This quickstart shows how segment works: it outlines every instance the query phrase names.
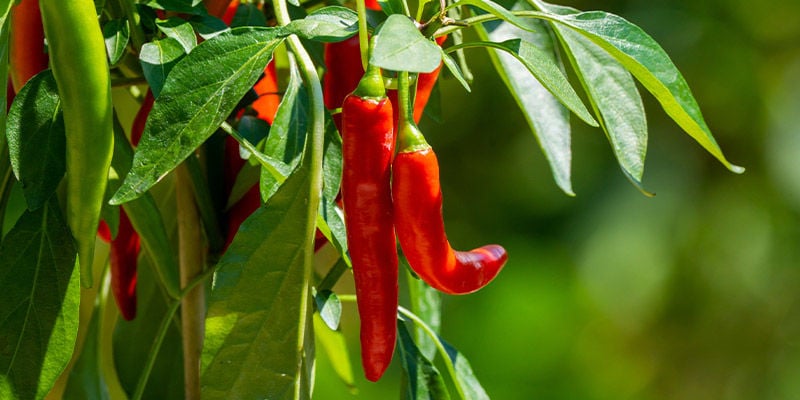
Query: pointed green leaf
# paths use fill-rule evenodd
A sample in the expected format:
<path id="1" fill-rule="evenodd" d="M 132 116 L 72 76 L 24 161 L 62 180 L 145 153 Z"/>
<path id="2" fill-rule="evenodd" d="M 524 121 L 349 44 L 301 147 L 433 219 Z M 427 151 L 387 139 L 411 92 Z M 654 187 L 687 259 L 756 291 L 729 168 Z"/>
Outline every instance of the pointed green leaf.
<path id="1" fill-rule="evenodd" d="M 338 6 L 329 6 L 314 11 L 304 18 L 291 21 L 285 28 L 304 39 L 325 42 L 336 42 L 344 40 L 354 35 L 358 32 L 358 20 L 357 15 L 354 11 L 344 7 Z"/>
<path id="2" fill-rule="evenodd" d="M 505 52 L 489 51 L 489 55 L 496 69 L 520 107 L 527 122 L 538 141 L 550 165 L 557 185 L 568 195 L 574 195 L 571 183 L 571 135 L 568 111 L 542 84 L 535 80 L 530 79 L 530 73 L 526 67 L 513 56 Z M 520 38 L 535 44 L 547 54 L 549 59 L 556 63 L 553 40 L 542 22 L 526 20 L 530 30 L 522 30 L 507 22 L 486 24 L 475 28 L 481 39 L 497 42 L 514 38 Z M 534 34 L 534 28 L 538 28 Z"/>
<path id="3" fill-rule="evenodd" d="M 163 90 L 158 97 L 150 114 L 130 172 L 120 188 L 111 200 L 112 204 L 120 204 L 140 196 L 187 157 L 210 136 L 232 111 L 238 102 L 260 77 L 275 48 L 283 39 L 279 30 L 267 28 L 238 28 L 205 41 L 178 63 L 168 77 Z"/>
<path id="4" fill-rule="evenodd" d="M 489 396 L 479 382 L 474 373 L 468 360 L 456 349 L 445 341 L 440 338 L 440 341 L 453 365 L 456 375 L 454 383 L 459 386 L 467 399 L 476 400 L 489 400 Z"/>
<path id="5" fill-rule="evenodd" d="M 647 124 L 643 104 L 635 83 L 629 72 L 604 50 L 580 34 L 555 22 L 553 28 L 564 46 L 568 57 L 587 94 L 589 99 L 600 118 L 600 122 L 610 141 L 614 152 L 622 169 L 629 178 L 643 193 L 648 193 L 642 188 L 641 183 L 647 146 Z M 572 14 L 580 11 L 568 7 L 554 6 L 534 0 L 535 4 L 547 11 L 559 14 Z"/>
<path id="6" fill-rule="evenodd" d="M 65 172 L 66 164 L 65 130 L 58 91 L 55 80 L 49 69 L 30 79 L 16 96 L 8 115 L 8 128 L 7 135 L 11 164 L 15 175 L 21 183 L 29 209 L 34 210 L 45 204 L 57 188 Z"/>
<path id="7" fill-rule="evenodd" d="M 375 36 L 375 45 L 370 57 L 370 64 L 389 70 L 415 72 L 430 72 L 437 68 L 441 61 L 441 53 L 437 44 L 422 35 L 412 20 L 403 15 L 394 14 L 389 16 Z"/>
<path id="8" fill-rule="evenodd" d="M 53 199 L 38 210 L 24 213 L 0 245 L 0 305 L 0 364 L 0 399 L 42 399 L 50 390 L 55 381 L 70 360 L 77 335 L 80 297 L 78 270 L 75 266 L 76 252 L 70 231 L 60 213 L 57 201 Z"/>
<path id="9" fill-rule="evenodd" d="M 171 37 L 146 43 L 142 47 L 140 54 L 140 62 L 142 66 L 144 76 L 148 82 L 155 97 L 158 97 L 166 81 L 168 75 L 172 69 L 185 55 L 185 51 L 179 42 Z"/>
<path id="10" fill-rule="evenodd" d="M 289 177 L 272 198 L 245 221 L 221 260 L 215 278 L 208 309 L 204 363 L 208 363 L 203 374 L 203 399 L 252 398 L 293 399 L 297 393 L 306 393 L 310 389 L 303 386 L 303 349 L 308 320 L 308 284 L 311 252 L 309 233 L 306 228 L 310 222 L 306 198 L 309 194 L 309 170 L 303 167 Z"/>
<path id="11" fill-rule="evenodd" d="M 258 4 L 252 3 L 246 3 L 239 5 L 232 21 L 231 22 L 231 28 L 249 26 L 256 26 L 260 27 L 267 26 L 267 22 L 263 12 L 258 8 Z"/>
<path id="12" fill-rule="evenodd" d="M 741 173 L 744 169 L 731 163 L 726 159 L 704 120 L 698 105 L 685 80 L 661 46 L 639 27 L 616 15 L 599 11 L 593 11 L 566 15 L 548 14 L 547 19 L 560 23 L 577 31 L 608 52 L 636 77 L 642 84 L 661 104 L 667 114 L 687 133 L 731 171 Z"/>
<path id="13" fill-rule="evenodd" d="M 467 92 L 471 92 L 471 89 L 460 68 L 458 64 L 450 55 L 446 53 L 442 50 L 442 56 L 444 64 L 460 84 L 464 87 Z"/>
<path id="14" fill-rule="evenodd" d="M 407 400 L 443 400 L 451 398 L 440 373 L 430 360 L 423 355 L 413 340 L 403 320 L 398 320 L 398 344 L 399 354 L 405 375 L 404 380 L 406 384 L 403 388 L 404 396 L 403 398 Z"/>
<path id="15" fill-rule="evenodd" d="M 463 48 L 480 47 L 492 48 L 504 51 L 520 61 L 536 79 L 568 108 L 589 125 L 598 126 L 591 114 L 585 107 L 557 64 L 551 60 L 551 56 L 533 44 L 520 39 L 511 39 L 501 42 L 471 42 L 448 48 L 448 52 L 453 52 Z"/>
<path id="16" fill-rule="evenodd" d="M 124 19 L 115 19 L 107 22 L 103 27 L 103 33 L 106 49 L 110 64 L 113 65 L 119 61 L 125 53 L 126 48 L 130 37 L 130 31 L 128 21 Z"/>
<path id="17" fill-rule="evenodd" d="M 405 257 L 401 257 L 400 259 L 405 268 L 408 283 L 410 310 L 427 324 L 438 335 L 441 324 L 441 293 L 431 287 L 423 281 L 413 276 L 410 268 Z M 415 326 L 414 331 L 414 336 L 420 350 L 425 357 L 429 359 L 434 359 L 437 349 L 436 342 L 427 334 L 423 328 L 419 326 Z"/>
<path id="18" fill-rule="evenodd" d="M 215 17 L 207 15 L 197 15 L 191 17 L 189 21 L 197 32 L 198 35 L 205 40 L 207 40 L 224 32 L 230 29 L 223 21 Z"/>
<path id="19" fill-rule="evenodd" d="M 187 54 L 191 52 L 197 44 L 197 38 L 191 23 L 182 18 L 176 17 L 171 17 L 165 20 L 156 20 L 156 27 L 167 37 L 176 40 Z"/>
<path id="20" fill-rule="evenodd" d="M 329 290 L 325 290 L 318 293 L 314 296 L 315 303 L 318 313 L 327 326 L 332 330 L 337 330 L 339 326 L 342 309 L 341 302 L 336 294 Z"/>

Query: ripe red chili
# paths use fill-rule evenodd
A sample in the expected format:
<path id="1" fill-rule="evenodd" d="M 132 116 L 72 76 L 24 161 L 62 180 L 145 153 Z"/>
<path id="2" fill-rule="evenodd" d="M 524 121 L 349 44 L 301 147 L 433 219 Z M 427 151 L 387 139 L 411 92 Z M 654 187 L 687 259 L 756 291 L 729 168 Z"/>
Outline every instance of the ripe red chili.
<path id="1" fill-rule="evenodd" d="M 281 99 L 280 97 L 276 67 L 273 59 L 265 68 L 263 75 L 253 88 L 259 97 L 252 103 L 253 110 L 256 111 L 258 117 L 271 125 L 273 122 Z"/>
<path id="2" fill-rule="evenodd" d="M 345 97 L 355 90 L 364 73 L 361 63 L 361 56 L 358 36 L 354 36 L 346 40 L 335 43 L 326 43 L 324 51 L 324 59 L 327 70 L 323 77 L 323 96 L 324 104 L 327 109 L 332 110 L 342 107 Z M 338 130 L 342 132 L 342 114 L 333 114 L 333 118 Z"/>
<path id="3" fill-rule="evenodd" d="M 45 52 L 44 39 L 44 32 L 38 0 L 23 0 L 11 10 L 10 38 L 9 49 L 9 72 L 14 89 L 17 93 L 27 81 L 32 77 L 47 68 L 49 59 Z"/>
<path id="4" fill-rule="evenodd" d="M 366 378 L 377 382 L 389 365 L 395 348 L 396 328 L 396 316 L 398 301 L 398 261 L 392 215 L 392 204 L 390 184 L 391 168 L 395 139 L 392 116 L 392 104 L 385 95 L 382 79 L 378 68 L 370 66 L 356 90 L 345 98 L 342 106 L 343 144 L 343 167 L 342 190 L 348 246 L 352 262 L 361 326 L 361 356 Z"/>

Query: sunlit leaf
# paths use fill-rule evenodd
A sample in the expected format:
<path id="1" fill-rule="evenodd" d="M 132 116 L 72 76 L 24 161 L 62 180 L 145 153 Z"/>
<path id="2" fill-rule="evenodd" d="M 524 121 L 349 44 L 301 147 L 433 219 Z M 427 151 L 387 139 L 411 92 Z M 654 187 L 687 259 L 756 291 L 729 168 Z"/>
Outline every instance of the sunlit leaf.
<path id="1" fill-rule="evenodd" d="M 398 352 L 405 374 L 404 379 L 406 383 L 402 389 L 404 394 L 403 398 L 409 400 L 445 400 L 450 398 L 449 392 L 440 373 L 430 360 L 423 355 L 415 343 L 405 324 L 402 320 L 398 320 Z"/>
<path id="2" fill-rule="evenodd" d="M 375 36 L 375 45 L 370 57 L 370 63 L 385 69 L 397 71 L 420 72 L 430 72 L 437 68 L 441 61 L 441 54 L 438 45 L 421 34 L 414 22 L 404 15 L 395 14 L 389 16 Z"/>

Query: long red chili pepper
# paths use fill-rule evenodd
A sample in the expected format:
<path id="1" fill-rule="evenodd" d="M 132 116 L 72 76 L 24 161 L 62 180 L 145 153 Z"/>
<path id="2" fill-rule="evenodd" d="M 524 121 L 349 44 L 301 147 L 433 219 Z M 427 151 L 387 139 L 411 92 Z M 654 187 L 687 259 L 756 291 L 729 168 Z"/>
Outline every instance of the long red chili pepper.
<path id="1" fill-rule="evenodd" d="M 392 117 L 392 105 L 386 96 L 380 71 L 377 67 L 370 66 L 354 92 L 346 97 L 342 106 L 343 144 L 343 167 L 342 190 L 348 246 L 352 262 L 360 320 L 361 356 L 366 378 L 377 382 L 389 365 L 395 348 L 396 328 L 396 316 L 398 301 L 398 263 L 395 235 L 393 227 L 390 181 L 395 139 Z"/>
<path id="2" fill-rule="evenodd" d="M 10 39 L 9 48 L 9 72 L 15 92 L 18 92 L 27 81 L 32 77 L 47 68 L 49 59 L 44 47 L 44 32 L 38 0 L 24 0 L 11 9 Z"/>
<path id="3" fill-rule="evenodd" d="M 436 289 L 449 294 L 465 294 L 479 290 L 495 278 L 507 260 L 507 254 L 504 248 L 498 245 L 488 245 L 466 252 L 453 250 L 447 239 L 442 214 L 442 194 L 440 185 L 438 161 L 433 150 L 428 144 L 417 127 L 407 116 L 401 119 L 399 137 L 400 149 L 392 165 L 392 189 L 394 212 L 394 224 L 401 247 L 410 266 L 420 278 Z"/>
<path id="4" fill-rule="evenodd" d="M 355 90 L 364 73 L 361 63 L 361 55 L 358 35 L 340 42 L 325 44 L 324 59 L 327 70 L 323 77 L 323 96 L 324 104 L 327 109 L 332 110 L 342 107 L 345 97 Z M 333 118 L 338 130 L 342 132 L 342 114 L 333 114 Z"/>

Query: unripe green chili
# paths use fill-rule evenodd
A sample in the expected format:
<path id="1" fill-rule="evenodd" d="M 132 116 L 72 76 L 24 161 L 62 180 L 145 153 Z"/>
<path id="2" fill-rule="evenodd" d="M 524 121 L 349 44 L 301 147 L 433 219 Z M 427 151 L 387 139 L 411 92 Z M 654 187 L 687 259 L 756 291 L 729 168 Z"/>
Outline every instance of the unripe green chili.
<path id="1" fill-rule="evenodd" d="M 92 0 L 41 0 L 40 5 L 51 64 L 61 99 L 66 136 L 67 155 L 66 160 L 67 180 L 67 217 L 69 226 L 78 246 L 78 259 L 81 269 L 81 281 L 84 286 L 92 286 L 92 265 L 95 239 L 105 192 L 109 168 L 113 152 L 113 128 L 110 78 L 103 37 Z"/>

